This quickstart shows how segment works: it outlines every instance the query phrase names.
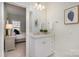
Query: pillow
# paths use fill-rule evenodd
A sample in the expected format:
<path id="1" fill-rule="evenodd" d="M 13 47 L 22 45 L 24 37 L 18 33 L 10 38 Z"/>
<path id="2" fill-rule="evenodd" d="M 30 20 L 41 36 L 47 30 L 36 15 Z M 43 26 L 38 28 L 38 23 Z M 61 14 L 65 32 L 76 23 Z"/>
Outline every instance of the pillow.
<path id="1" fill-rule="evenodd" d="M 15 29 L 14 30 L 15 34 L 20 34 L 19 30 Z"/>

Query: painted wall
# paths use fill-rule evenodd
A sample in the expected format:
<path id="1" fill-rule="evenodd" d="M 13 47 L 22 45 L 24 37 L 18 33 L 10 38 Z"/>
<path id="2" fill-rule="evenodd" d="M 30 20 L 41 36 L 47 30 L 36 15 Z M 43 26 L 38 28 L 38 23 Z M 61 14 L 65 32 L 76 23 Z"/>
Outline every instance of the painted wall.
<path id="1" fill-rule="evenodd" d="M 55 38 L 55 56 L 79 56 L 79 24 L 65 25 L 64 22 L 64 9 L 71 7 L 75 5 L 78 5 L 79 3 L 48 3 L 47 7 L 48 5 L 47 12 L 47 17 L 49 18 L 47 18 L 49 25 L 49 26 L 53 33 L 53 29 L 51 28 L 53 28 L 53 24 L 54 24 Z"/>

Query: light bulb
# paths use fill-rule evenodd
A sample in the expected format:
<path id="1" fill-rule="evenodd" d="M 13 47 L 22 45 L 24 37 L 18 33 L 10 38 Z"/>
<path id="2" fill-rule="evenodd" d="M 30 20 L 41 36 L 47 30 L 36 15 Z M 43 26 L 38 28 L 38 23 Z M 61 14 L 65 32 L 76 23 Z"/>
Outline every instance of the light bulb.
<path id="1" fill-rule="evenodd" d="M 36 4 L 35 2 L 34 8 L 37 8 L 38 6 L 37 2 Z"/>
<path id="2" fill-rule="evenodd" d="M 45 9 L 45 6 L 42 6 L 42 9 Z"/>
<path id="3" fill-rule="evenodd" d="M 40 10 L 44 10 L 45 8 L 46 7 L 42 5 L 40 9 Z"/>
<path id="4" fill-rule="evenodd" d="M 39 4 L 39 8 L 43 7 L 41 6 L 43 5 Z"/>
<path id="5" fill-rule="evenodd" d="M 35 7 L 39 6 L 37 5 L 39 4 L 35 3 Z"/>
<path id="6" fill-rule="evenodd" d="M 41 4 L 35 3 L 35 7 L 34 8 L 38 9 L 36 10 L 41 10 L 45 9 L 45 6 Z"/>

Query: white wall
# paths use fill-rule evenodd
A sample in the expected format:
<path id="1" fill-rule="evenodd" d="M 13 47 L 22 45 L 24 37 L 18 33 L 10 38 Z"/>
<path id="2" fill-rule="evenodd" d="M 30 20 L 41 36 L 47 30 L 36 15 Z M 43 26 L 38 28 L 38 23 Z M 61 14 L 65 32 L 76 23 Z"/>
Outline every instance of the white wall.
<path id="1" fill-rule="evenodd" d="M 79 3 L 48 3 L 47 17 L 49 18 L 47 18 L 49 23 L 51 24 L 49 24 L 51 29 L 52 26 L 51 26 L 53 22 L 54 22 L 55 36 L 55 52 L 56 54 L 54 55 L 59 56 L 70 56 L 68 55 L 72 56 L 71 55 L 75 56 L 75 54 L 78 54 L 79 57 L 79 24 L 65 25 L 64 24 L 64 9 L 69 8 L 67 7 L 71 7 L 75 5 L 79 4 Z M 56 23 L 53 21 L 58 21 L 58 23 Z"/>

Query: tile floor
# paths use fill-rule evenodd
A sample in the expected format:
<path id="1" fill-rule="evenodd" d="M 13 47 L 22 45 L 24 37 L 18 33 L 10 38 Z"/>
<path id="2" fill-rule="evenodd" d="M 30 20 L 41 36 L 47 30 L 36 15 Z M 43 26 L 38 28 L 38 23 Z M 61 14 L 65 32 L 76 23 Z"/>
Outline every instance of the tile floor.
<path id="1" fill-rule="evenodd" d="M 16 45 L 16 49 L 11 51 L 5 52 L 5 57 L 25 57 L 26 55 L 26 43 L 24 42 L 20 42 L 22 43 L 17 43 Z"/>

